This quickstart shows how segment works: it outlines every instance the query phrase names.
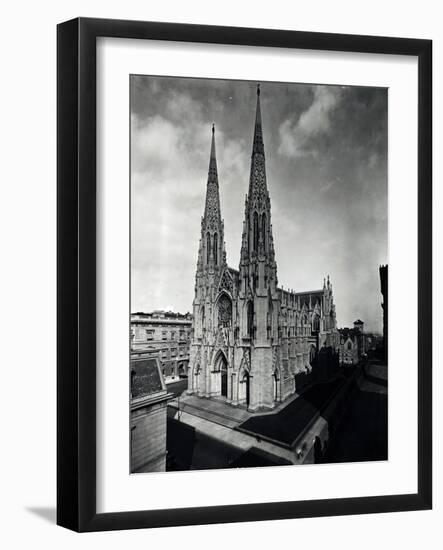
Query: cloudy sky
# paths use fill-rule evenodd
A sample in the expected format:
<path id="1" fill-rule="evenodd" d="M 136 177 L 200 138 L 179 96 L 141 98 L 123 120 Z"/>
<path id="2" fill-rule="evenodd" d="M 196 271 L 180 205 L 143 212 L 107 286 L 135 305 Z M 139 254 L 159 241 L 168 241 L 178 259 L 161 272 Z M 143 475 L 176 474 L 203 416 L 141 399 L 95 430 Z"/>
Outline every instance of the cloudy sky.
<path id="1" fill-rule="evenodd" d="M 368 329 L 381 331 L 382 315 L 378 266 L 387 262 L 387 93 L 386 89 L 273 83 L 261 82 L 261 103 L 268 186 L 271 198 L 272 219 L 279 285 L 299 291 L 321 288 L 324 276 L 329 274 L 334 291 L 339 326 L 349 326 L 357 318 L 364 320 Z M 211 126 L 214 121 L 222 215 L 224 219 L 227 257 L 230 266 L 238 268 L 245 197 L 247 191 L 255 114 L 256 82 L 131 76 L 131 308 L 132 312 L 165 309 L 183 312 L 192 311 L 192 306 L 201 216 L 203 215 L 211 136 Z"/>

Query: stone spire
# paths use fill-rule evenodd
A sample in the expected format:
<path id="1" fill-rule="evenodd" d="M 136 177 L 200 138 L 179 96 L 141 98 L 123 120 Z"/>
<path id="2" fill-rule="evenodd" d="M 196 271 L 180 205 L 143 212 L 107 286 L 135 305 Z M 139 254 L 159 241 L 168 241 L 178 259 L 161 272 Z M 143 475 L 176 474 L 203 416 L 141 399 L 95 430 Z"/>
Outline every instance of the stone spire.
<path id="1" fill-rule="evenodd" d="M 205 208 L 203 221 L 205 222 L 205 229 L 218 229 L 221 220 L 220 205 L 217 165 L 216 159 L 215 136 L 215 128 L 213 123 L 212 128 L 212 136 L 210 156 L 207 184 Z"/>
<path id="2" fill-rule="evenodd" d="M 251 159 L 251 166 L 249 188 L 249 200 L 255 203 L 255 207 L 261 209 L 269 199 L 266 180 L 265 159 L 261 112 L 260 101 L 260 85 L 257 85 L 257 92 L 256 115 L 255 119 L 253 143 Z"/>
<path id="3" fill-rule="evenodd" d="M 201 240 L 199 252 L 201 259 L 198 263 L 198 269 L 208 267 L 216 270 L 225 264 L 224 231 L 224 224 L 221 215 L 221 211 L 219 193 L 219 187 L 216 156 L 215 137 L 215 128 L 212 124 L 212 137 L 206 191 L 206 196 L 204 214 L 201 221 Z"/>
<path id="4" fill-rule="evenodd" d="M 252 155 L 258 153 L 264 155 L 264 148 L 262 126 L 261 114 L 260 101 L 260 84 L 258 84 L 257 89 L 257 94 L 256 115 L 254 131 L 253 148 Z"/>
<path id="5" fill-rule="evenodd" d="M 240 279 L 253 290 L 257 289 L 267 296 L 267 291 L 270 286 L 274 289 L 277 283 L 277 279 L 273 238 L 272 233 L 270 196 L 267 187 L 260 97 L 260 86 L 257 86 L 256 108 L 250 171 L 249 188 L 245 203 L 245 212 L 242 243 L 240 257 Z M 245 285 L 243 291 L 247 291 Z"/>

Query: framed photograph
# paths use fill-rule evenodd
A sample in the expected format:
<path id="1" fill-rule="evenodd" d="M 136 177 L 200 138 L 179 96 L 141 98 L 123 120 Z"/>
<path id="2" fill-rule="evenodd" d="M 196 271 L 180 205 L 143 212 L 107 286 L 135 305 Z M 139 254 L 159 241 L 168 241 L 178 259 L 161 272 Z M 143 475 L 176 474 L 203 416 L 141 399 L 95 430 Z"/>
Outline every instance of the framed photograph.
<path id="1" fill-rule="evenodd" d="M 432 122 L 432 42 L 426 40 L 80 18 L 58 25 L 58 390 L 58 524 L 76 532 L 430 509 L 432 505 Z"/>

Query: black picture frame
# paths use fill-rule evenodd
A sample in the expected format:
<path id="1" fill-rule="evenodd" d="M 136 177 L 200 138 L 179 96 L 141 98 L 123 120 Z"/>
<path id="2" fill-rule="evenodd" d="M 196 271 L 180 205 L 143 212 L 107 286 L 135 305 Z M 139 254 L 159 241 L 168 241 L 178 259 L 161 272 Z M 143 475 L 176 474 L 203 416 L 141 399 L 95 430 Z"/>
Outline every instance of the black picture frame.
<path id="1" fill-rule="evenodd" d="M 79 532 L 296 518 L 430 509 L 432 505 L 432 163 L 432 44 L 430 40 L 350 35 L 134 21 L 79 18 L 57 25 L 57 184 L 58 188 L 57 211 L 57 343 L 57 524 Z M 96 513 L 96 198 L 96 41 L 97 37 L 106 37 L 274 47 L 349 52 L 408 55 L 418 57 L 418 390 L 418 490 L 416 494 L 218 506 L 161 510 L 108 513 Z"/>

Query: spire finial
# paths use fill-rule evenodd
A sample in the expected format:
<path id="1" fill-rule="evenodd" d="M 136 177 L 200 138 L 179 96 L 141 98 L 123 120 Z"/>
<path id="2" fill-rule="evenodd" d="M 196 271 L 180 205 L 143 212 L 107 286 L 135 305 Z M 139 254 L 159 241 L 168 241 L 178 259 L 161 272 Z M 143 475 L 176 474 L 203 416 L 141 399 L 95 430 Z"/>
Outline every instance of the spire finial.
<path id="1" fill-rule="evenodd" d="M 213 122 L 212 127 L 211 151 L 210 154 L 210 168 L 209 168 L 211 171 L 211 167 L 216 172 L 217 170 L 215 158 L 216 158 L 215 141 L 215 125 Z"/>
<path id="2" fill-rule="evenodd" d="M 257 153 L 264 154 L 264 149 L 262 129 L 261 113 L 260 104 L 260 83 L 257 86 L 257 96 L 256 113 L 254 133 L 253 144 L 253 153 L 251 154 Z"/>

